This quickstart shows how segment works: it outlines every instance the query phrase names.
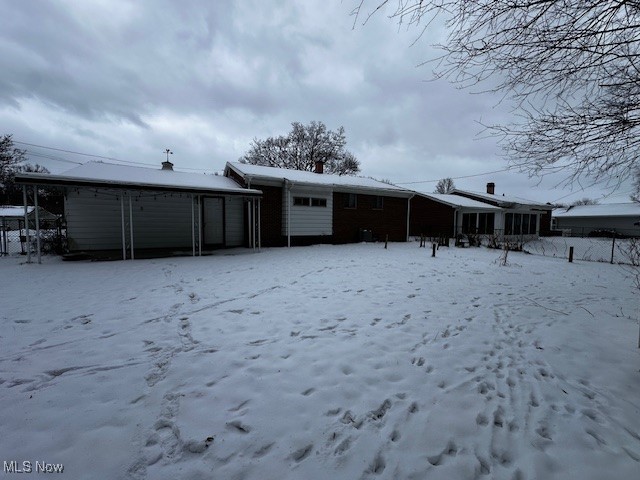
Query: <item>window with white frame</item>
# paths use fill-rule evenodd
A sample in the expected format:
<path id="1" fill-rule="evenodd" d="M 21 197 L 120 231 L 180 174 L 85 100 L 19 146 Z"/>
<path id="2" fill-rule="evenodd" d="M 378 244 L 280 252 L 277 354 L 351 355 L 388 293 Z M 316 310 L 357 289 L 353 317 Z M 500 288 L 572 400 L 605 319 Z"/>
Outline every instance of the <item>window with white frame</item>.
<path id="1" fill-rule="evenodd" d="M 327 198 L 308 197 L 304 197 L 295 196 L 293 199 L 293 206 L 322 207 L 327 207 Z"/>

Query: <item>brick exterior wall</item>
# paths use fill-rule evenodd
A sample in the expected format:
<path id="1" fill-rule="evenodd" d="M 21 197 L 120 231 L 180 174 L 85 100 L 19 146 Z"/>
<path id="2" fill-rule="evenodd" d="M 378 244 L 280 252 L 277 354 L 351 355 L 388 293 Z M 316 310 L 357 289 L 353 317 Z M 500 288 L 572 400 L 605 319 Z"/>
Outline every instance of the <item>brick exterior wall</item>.
<path id="1" fill-rule="evenodd" d="M 252 188 L 260 189 L 263 193 L 261 208 L 261 231 L 262 235 L 261 240 L 262 245 L 266 247 L 273 247 L 286 246 L 287 242 L 286 237 L 282 235 L 283 207 L 283 191 L 281 187 L 252 185 Z"/>
<path id="2" fill-rule="evenodd" d="M 406 241 L 407 203 L 407 198 L 383 197 L 383 210 L 375 209 L 376 196 L 371 195 L 357 194 L 357 208 L 345 208 L 346 202 L 349 195 L 345 193 L 333 192 L 333 242 L 337 244 L 359 242 L 361 229 L 371 230 L 374 238 L 383 241 L 388 233 L 390 241 Z"/>
<path id="3" fill-rule="evenodd" d="M 416 195 L 411 199 L 410 222 L 410 235 L 415 236 L 419 236 L 423 234 L 427 236 L 438 236 L 442 234 L 452 236 L 454 232 L 454 208 L 431 199 Z"/>

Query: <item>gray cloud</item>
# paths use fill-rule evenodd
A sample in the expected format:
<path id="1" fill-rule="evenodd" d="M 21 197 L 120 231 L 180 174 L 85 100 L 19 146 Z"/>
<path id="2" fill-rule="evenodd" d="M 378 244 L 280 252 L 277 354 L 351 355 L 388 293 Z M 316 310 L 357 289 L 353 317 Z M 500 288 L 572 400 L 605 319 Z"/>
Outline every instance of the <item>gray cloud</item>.
<path id="1" fill-rule="evenodd" d="M 307 2 L 221 1 L 124 0 L 99 3 L 93 2 L 37 1 L 13 2 L 0 19 L 0 125 L 17 140 L 147 163 L 159 163 L 164 147 L 172 148 L 177 166 L 214 170 L 242 155 L 253 138 L 286 133 L 293 121 L 323 120 L 330 128 L 345 127 L 350 148 L 361 160 L 364 174 L 402 182 L 472 174 L 505 167 L 494 139 L 477 139 L 481 127 L 477 122 L 496 123 L 509 119 L 510 112 L 491 95 L 472 95 L 443 81 L 428 82 L 431 66 L 416 67 L 435 53 L 428 46 L 440 40 L 443 30 L 436 24 L 412 47 L 417 32 L 401 30 L 382 13 L 363 25 L 354 23 L 349 14 L 354 2 Z M 498 180 L 507 192 L 531 191 L 530 196 L 551 195 L 533 190 L 535 183 L 521 175 L 506 174 Z M 483 190 L 485 177 L 461 182 Z M 59 172 L 70 165 L 51 162 L 49 168 Z"/>

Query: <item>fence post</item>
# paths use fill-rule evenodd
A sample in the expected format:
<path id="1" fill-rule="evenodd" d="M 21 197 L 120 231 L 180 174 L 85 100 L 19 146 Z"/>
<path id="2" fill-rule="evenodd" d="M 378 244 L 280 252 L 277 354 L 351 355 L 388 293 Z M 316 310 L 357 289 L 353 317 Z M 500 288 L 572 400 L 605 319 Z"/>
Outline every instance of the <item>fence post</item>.
<path id="1" fill-rule="evenodd" d="M 610 263 L 613 264 L 614 262 L 614 253 L 615 245 L 616 233 L 614 229 L 613 234 L 613 236 L 611 254 L 611 259 Z"/>
<path id="2" fill-rule="evenodd" d="M 384 248 L 387 249 L 388 245 L 388 234 L 386 234 L 385 240 L 385 244 Z"/>
<path id="3" fill-rule="evenodd" d="M 569 263 L 571 263 L 573 262 L 574 248 L 573 246 L 570 246 L 569 253 Z"/>
<path id="4" fill-rule="evenodd" d="M 436 243 L 433 243 L 432 246 L 432 257 L 435 257 L 436 255 L 436 245 L 437 247 Z"/>

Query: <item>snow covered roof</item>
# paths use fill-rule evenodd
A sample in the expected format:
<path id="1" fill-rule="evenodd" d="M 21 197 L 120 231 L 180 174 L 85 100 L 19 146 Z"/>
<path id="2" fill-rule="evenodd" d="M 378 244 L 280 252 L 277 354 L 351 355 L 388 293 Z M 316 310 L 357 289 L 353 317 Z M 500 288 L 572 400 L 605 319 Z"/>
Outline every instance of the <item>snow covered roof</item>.
<path id="1" fill-rule="evenodd" d="M 632 202 L 618 203 L 591 205 L 583 205 L 575 206 L 553 212 L 553 217 L 567 218 L 580 217 L 630 217 L 640 217 L 640 203 Z"/>
<path id="2" fill-rule="evenodd" d="M 485 203 L 474 200 L 469 198 L 451 194 L 440 194 L 417 192 L 420 195 L 457 208 L 468 208 L 495 211 L 501 210 L 501 208 Z"/>
<path id="3" fill-rule="evenodd" d="M 515 196 L 496 195 L 492 194 L 454 189 L 451 194 L 458 195 L 470 195 L 480 200 L 478 201 L 489 201 L 497 203 L 500 206 L 506 206 L 513 204 L 528 206 L 543 207 L 546 209 L 552 209 L 550 205 Z"/>
<path id="4" fill-rule="evenodd" d="M 50 174 L 26 173 L 16 174 L 17 183 L 92 186 L 119 188 L 148 189 L 179 191 L 197 193 L 217 193 L 256 196 L 262 194 L 259 190 L 243 188 L 231 179 L 223 176 L 207 174 L 186 173 L 177 171 L 128 166 L 92 161 L 76 167 L 57 175 Z"/>
<path id="5" fill-rule="evenodd" d="M 225 171 L 232 169 L 244 177 L 250 177 L 254 180 L 281 181 L 287 180 L 294 183 L 300 183 L 312 186 L 323 186 L 340 189 L 340 188 L 351 189 L 373 189 L 390 193 L 400 194 L 403 196 L 411 196 L 414 192 L 395 185 L 390 184 L 369 178 L 359 176 L 327 174 L 318 174 L 313 172 L 254 165 L 237 162 L 227 162 Z"/>
<path id="6" fill-rule="evenodd" d="M 13 218 L 24 217 L 24 206 L 0 206 L 0 217 L 11 217 Z M 32 213 L 35 207 L 30 205 L 28 208 L 28 213 Z"/>

